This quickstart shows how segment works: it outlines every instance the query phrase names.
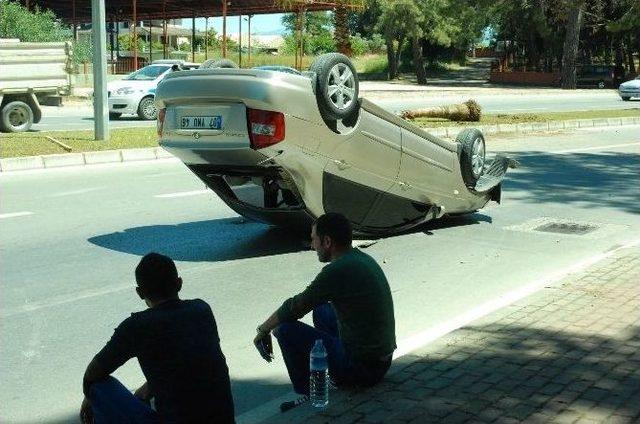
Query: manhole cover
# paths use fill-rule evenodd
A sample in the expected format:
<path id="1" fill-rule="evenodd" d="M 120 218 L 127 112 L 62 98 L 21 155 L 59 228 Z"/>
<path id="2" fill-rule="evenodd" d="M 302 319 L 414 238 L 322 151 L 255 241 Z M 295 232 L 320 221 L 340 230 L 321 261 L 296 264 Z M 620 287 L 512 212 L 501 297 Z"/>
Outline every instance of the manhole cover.
<path id="1" fill-rule="evenodd" d="M 579 235 L 583 235 L 591 232 L 599 228 L 594 225 L 574 223 L 568 222 L 553 222 L 538 226 L 533 230 L 544 232 L 566 234 Z"/>

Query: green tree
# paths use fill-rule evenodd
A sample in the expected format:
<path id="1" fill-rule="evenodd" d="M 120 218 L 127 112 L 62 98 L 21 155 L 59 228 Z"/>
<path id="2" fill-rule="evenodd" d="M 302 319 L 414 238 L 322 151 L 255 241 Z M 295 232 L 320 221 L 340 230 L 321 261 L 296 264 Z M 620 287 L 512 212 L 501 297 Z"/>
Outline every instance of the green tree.
<path id="1" fill-rule="evenodd" d="M 41 9 L 36 5 L 32 11 L 27 9 L 16 2 L 5 0 L 0 0 L 0 38 L 16 38 L 26 42 L 51 42 L 68 41 L 71 37 L 71 32 L 70 28 L 62 24 L 51 11 Z"/>
<path id="2" fill-rule="evenodd" d="M 220 46 L 220 42 L 218 38 L 218 34 L 216 30 L 212 28 L 210 28 L 207 32 L 205 36 L 207 46 L 211 48 L 219 48 Z"/>
<path id="3" fill-rule="evenodd" d="M 331 23 L 332 25 L 331 15 L 327 12 L 305 12 L 303 15 L 303 25 L 302 29 L 304 33 L 309 34 L 313 36 L 322 34 L 323 33 L 330 33 Z M 297 18 L 297 14 L 293 13 L 282 15 L 281 22 L 287 33 L 295 35 Z"/>
<path id="4" fill-rule="evenodd" d="M 389 66 L 388 73 L 389 80 L 398 77 L 400 55 L 406 40 L 412 39 L 420 30 L 420 26 L 422 18 L 421 11 L 414 0 L 380 1 L 381 14 L 376 28 L 380 31 L 385 39 L 387 57 Z"/>

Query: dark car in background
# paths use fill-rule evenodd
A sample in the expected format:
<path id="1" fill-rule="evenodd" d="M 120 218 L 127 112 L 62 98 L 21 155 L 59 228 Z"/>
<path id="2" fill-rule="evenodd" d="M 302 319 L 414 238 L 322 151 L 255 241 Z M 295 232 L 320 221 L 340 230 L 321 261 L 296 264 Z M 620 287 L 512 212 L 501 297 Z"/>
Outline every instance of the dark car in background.
<path id="1" fill-rule="evenodd" d="M 611 65 L 579 65 L 577 68 L 577 86 L 582 87 L 617 88 L 624 80 L 624 68 Z"/>

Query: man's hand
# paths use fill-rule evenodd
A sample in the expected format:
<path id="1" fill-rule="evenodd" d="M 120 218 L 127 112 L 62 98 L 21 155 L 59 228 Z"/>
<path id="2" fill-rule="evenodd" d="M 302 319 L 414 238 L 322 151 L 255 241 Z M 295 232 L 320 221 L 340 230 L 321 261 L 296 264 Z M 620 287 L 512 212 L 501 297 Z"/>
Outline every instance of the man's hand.
<path id="1" fill-rule="evenodd" d="M 83 400 L 81 407 L 80 414 L 80 419 L 83 424 L 92 424 L 94 423 L 92 410 L 91 405 L 88 399 L 85 397 Z"/>
<path id="2" fill-rule="evenodd" d="M 258 333 L 254 339 L 254 344 L 256 347 L 262 358 L 269 362 L 273 361 L 273 351 L 272 340 L 270 332 L 266 332 L 262 331 L 258 327 Z"/>

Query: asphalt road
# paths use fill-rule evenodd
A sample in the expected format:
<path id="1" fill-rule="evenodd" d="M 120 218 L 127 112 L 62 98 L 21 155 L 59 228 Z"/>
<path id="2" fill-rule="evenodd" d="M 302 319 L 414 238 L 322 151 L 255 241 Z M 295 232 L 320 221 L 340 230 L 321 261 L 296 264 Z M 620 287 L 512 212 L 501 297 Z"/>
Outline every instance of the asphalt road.
<path id="1" fill-rule="evenodd" d="M 564 92 L 552 89 L 548 90 L 532 89 L 530 93 L 522 89 L 479 89 L 449 92 L 439 90 L 418 92 L 388 91 L 389 84 L 385 84 L 385 91 L 373 91 L 363 94 L 383 107 L 394 112 L 405 109 L 443 105 L 463 102 L 471 98 L 479 102 L 485 113 L 539 113 L 561 111 L 616 109 L 640 108 L 640 101 L 623 102 L 615 90 L 581 90 L 577 92 Z M 57 130 L 74 130 L 93 129 L 93 109 L 89 103 L 66 107 L 43 107 L 43 119 L 32 127 L 34 131 Z M 133 115 L 125 115 L 119 119 L 110 121 L 110 128 L 121 128 L 135 126 L 155 126 L 155 121 L 143 121 Z"/>
<path id="2" fill-rule="evenodd" d="M 314 253 L 284 230 L 244 221 L 212 194 L 176 160 L 159 161 L 1 174 L 0 218 L 0 422 L 74 422 L 81 399 L 81 377 L 87 364 L 129 312 L 145 308 L 134 292 L 133 270 L 142 255 L 154 249 L 174 257 L 184 281 L 183 298 L 204 298 L 214 310 L 231 375 L 239 423 L 249 423 L 276 412 L 277 403 L 286 398 L 290 390 L 284 364 L 277 350 L 274 364 L 263 363 L 251 344 L 256 326 L 288 296 L 302 289 L 321 268 Z M 383 239 L 365 249 L 380 262 L 389 279 L 395 303 L 399 352 L 407 352 L 470 311 L 487 308 L 512 291 L 565 273 L 570 267 L 638 237 L 640 226 L 638 199 L 640 151 L 640 126 L 632 126 L 488 140 L 488 150 L 512 152 L 524 166 L 510 173 L 504 185 L 503 202 L 468 216 L 434 223 L 415 233 Z M 593 231 L 583 235 L 540 232 L 533 228 L 552 221 L 590 225 Z M 136 362 L 130 361 L 115 375 L 131 388 L 144 381 Z"/>

